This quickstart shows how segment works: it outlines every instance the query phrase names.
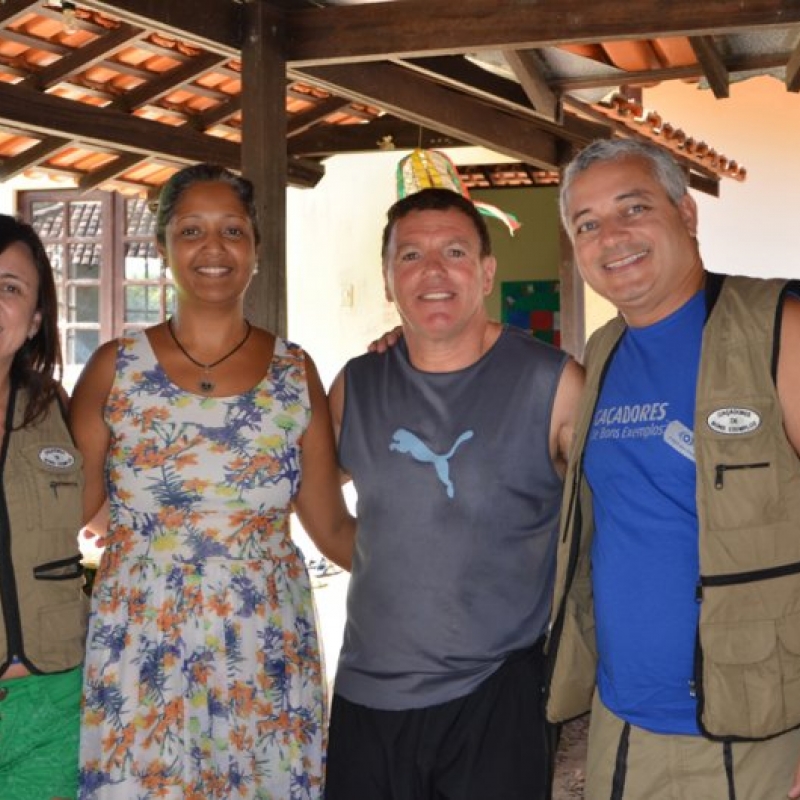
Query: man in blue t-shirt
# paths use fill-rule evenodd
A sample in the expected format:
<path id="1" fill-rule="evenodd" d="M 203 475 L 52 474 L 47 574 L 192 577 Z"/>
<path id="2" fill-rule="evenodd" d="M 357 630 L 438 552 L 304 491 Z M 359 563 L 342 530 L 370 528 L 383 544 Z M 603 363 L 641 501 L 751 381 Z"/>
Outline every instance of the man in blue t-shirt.
<path id="1" fill-rule="evenodd" d="M 705 271 L 697 243 L 697 210 L 682 170 L 663 149 L 631 140 L 603 141 L 587 146 L 566 169 L 561 188 L 561 215 L 583 280 L 617 307 L 621 315 L 596 334 L 586 349 L 587 384 L 568 484 L 576 487 L 565 500 L 550 652 L 554 669 L 548 705 L 552 718 L 576 714 L 575 697 L 590 686 L 596 648 L 596 691 L 592 708 L 586 787 L 587 800 L 748 799 L 800 797 L 800 707 L 796 677 L 800 669 L 797 629 L 800 607 L 800 361 L 800 304 L 790 284 L 710 275 Z"/>

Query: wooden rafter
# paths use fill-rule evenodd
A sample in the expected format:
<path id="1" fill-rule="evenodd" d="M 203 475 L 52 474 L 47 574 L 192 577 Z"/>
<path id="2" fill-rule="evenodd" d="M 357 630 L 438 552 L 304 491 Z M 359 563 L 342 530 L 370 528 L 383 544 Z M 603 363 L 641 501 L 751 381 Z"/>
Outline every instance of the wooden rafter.
<path id="1" fill-rule="evenodd" d="M 703 70 L 705 76 L 715 96 L 719 99 L 729 97 L 729 75 L 728 70 L 711 36 L 694 36 L 689 39 L 692 48 Z"/>
<path id="2" fill-rule="evenodd" d="M 549 167 L 557 163 L 556 139 L 541 129 L 533 120 L 527 120 L 412 75 L 394 64 L 372 64 L 370 70 L 363 70 L 357 65 L 344 65 L 310 68 L 299 73 L 301 77 L 330 91 L 358 102 L 380 106 L 386 110 L 417 124 L 426 126 L 535 164 Z M 441 114 L 445 107 L 448 113 Z"/>
<path id="3" fill-rule="evenodd" d="M 560 104 L 556 95 L 550 88 L 542 72 L 541 65 L 533 51 L 507 50 L 503 52 L 506 60 L 526 95 L 530 100 L 534 109 L 548 119 L 554 122 L 558 122 L 560 115 Z"/>
<path id="4" fill-rule="evenodd" d="M 788 91 L 796 92 L 800 91 L 800 42 L 789 57 L 786 64 L 786 71 L 785 84 Z"/>

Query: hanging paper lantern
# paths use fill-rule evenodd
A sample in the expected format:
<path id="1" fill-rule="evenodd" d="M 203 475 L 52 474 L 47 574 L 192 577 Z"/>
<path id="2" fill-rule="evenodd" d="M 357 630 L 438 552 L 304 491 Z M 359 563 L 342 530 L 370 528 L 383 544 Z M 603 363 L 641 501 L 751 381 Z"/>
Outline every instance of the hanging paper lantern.
<path id="1" fill-rule="evenodd" d="M 515 216 L 487 203 L 472 200 L 467 189 L 460 178 L 456 167 L 450 158 L 440 151 L 416 149 L 399 161 L 396 171 L 397 195 L 399 199 L 427 188 L 442 188 L 457 192 L 473 202 L 476 207 L 483 215 L 497 219 L 504 224 L 512 235 L 522 225 Z"/>

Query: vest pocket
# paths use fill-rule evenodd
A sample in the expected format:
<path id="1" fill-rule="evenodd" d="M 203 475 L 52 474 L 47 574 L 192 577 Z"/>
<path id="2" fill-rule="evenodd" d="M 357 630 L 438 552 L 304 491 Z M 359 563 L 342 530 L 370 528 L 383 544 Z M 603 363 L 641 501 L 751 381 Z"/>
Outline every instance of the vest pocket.
<path id="1" fill-rule="evenodd" d="M 82 491 L 83 487 L 82 460 L 79 452 L 73 446 L 64 444 L 34 443 L 23 448 L 23 463 L 26 474 L 27 493 L 29 497 L 29 511 L 33 527 L 45 530 L 69 528 L 76 538 L 82 523 Z M 48 545 L 48 556 L 59 558 L 68 552 L 52 552 L 52 540 Z M 77 541 L 73 539 L 70 553 L 74 553 Z"/>
<path id="2" fill-rule="evenodd" d="M 800 612 L 776 621 L 763 620 L 731 623 L 712 623 L 701 626 L 703 715 L 702 725 L 711 736 L 759 739 L 774 735 L 800 724 Z"/>
<path id="3" fill-rule="evenodd" d="M 732 530 L 751 527 L 755 525 L 760 527 L 781 521 L 786 514 L 779 500 L 778 474 L 775 465 L 766 460 L 753 459 L 745 461 L 730 461 L 718 463 L 713 466 L 714 471 L 713 490 L 708 493 L 707 500 L 709 528 L 713 530 Z"/>
<path id="4" fill-rule="evenodd" d="M 83 594 L 81 588 L 73 588 L 69 595 L 74 598 L 66 602 L 42 607 L 39 612 L 39 634 L 38 641 L 39 653 L 30 652 L 33 648 L 33 644 L 26 648 L 36 666 L 44 671 L 53 670 L 63 670 L 79 665 L 83 660 L 87 624 L 88 600 Z"/>

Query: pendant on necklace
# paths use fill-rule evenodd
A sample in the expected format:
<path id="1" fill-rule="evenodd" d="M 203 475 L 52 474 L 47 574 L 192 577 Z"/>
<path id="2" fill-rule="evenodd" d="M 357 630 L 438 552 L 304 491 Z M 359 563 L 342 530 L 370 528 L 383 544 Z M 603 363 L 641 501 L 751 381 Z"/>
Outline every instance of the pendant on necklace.
<path id="1" fill-rule="evenodd" d="M 209 394 L 215 389 L 215 385 L 206 374 L 199 382 L 199 390 L 205 394 Z"/>

